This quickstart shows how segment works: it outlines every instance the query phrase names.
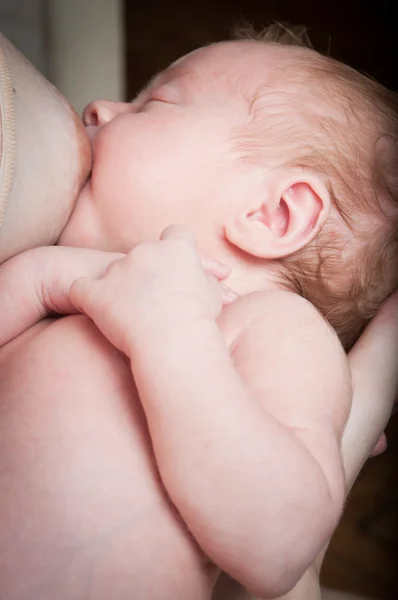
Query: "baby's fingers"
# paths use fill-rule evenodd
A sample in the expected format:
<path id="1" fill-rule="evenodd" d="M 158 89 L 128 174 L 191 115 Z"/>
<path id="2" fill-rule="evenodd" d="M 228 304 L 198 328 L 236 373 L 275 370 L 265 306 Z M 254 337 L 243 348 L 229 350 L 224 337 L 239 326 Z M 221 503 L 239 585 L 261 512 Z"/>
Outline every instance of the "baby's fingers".
<path id="1" fill-rule="evenodd" d="M 215 305 L 217 305 L 225 306 L 230 304 L 236 300 L 238 296 L 234 291 L 225 284 L 220 282 L 213 274 L 206 273 L 207 280 L 211 293 Z M 221 299 L 221 305 L 219 305 Z"/>
<path id="2" fill-rule="evenodd" d="M 94 319 L 93 311 L 95 311 L 95 307 L 97 295 L 97 286 L 101 284 L 98 280 L 94 280 L 88 277 L 82 277 L 75 280 L 72 284 L 70 290 L 70 300 L 73 305 L 80 313 L 85 314 L 91 318 Z"/>
<path id="3" fill-rule="evenodd" d="M 221 262 L 214 259 L 202 258 L 202 266 L 206 273 L 214 276 L 220 281 L 225 279 L 231 274 L 231 270 L 228 266 Z"/>
<path id="4" fill-rule="evenodd" d="M 235 301 L 238 297 L 238 295 L 230 288 L 226 285 L 222 283 L 219 283 L 220 290 L 221 294 L 221 298 L 223 306 L 228 305 Z"/>

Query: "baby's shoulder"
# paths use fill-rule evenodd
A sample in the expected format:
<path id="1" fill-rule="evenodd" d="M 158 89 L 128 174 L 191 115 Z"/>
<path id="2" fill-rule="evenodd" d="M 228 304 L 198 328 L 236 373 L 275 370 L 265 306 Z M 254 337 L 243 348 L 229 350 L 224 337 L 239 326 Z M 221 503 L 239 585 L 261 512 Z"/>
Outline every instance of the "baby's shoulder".
<path id="1" fill-rule="evenodd" d="M 225 308 L 219 320 L 219 325 L 229 344 L 233 344 L 250 332 L 256 332 L 256 337 L 263 336 L 274 341 L 288 339 L 292 340 L 295 335 L 300 339 L 303 335 L 308 339 L 308 335 L 337 339 L 335 332 L 316 308 L 309 302 L 297 294 L 282 290 L 274 290 L 251 293 L 240 297 L 233 303 Z"/>
<path id="2" fill-rule="evenodd" d="M 225 310 L 220 321 L 220 326 L 227 342 L 233 363 L 248 387 L 260 403 L 284 421 L 287 414 L 298 419 L 310 414 L 318 415 L 321 408 L 341 432 L 350 405 L 352 390 L 351 375 L 346 354 L 335 332 L 315 307 L 298 295 L 282 291 L 273 291 L 249 295 L 239 299 Z"/>

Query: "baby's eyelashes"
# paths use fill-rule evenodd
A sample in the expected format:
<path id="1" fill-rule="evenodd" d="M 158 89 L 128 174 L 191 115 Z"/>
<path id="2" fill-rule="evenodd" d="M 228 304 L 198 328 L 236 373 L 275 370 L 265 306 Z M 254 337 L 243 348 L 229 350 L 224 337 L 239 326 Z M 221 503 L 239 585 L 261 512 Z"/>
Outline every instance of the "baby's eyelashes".
<path id="1" fill-rule="evenodd" d="M 174 86 L 167 84 L 159 86 L 155 86 L 150 92 L 150 99 L 155 100 L 169 104 L 178 104 L 180 101 L 178 90 Z"/>
<path id="2" fill-rule="evenodd" d="M 173 105 L 179 104 L 181 100 L 179 91 L 176 86 L 167 83 L 165 84 L 153 84 L 144 89 L 133 102 L 131 106 L 135 108 L 135 112 L 139 112 L 145 108 L 150 102 L 156 102 Z"/>

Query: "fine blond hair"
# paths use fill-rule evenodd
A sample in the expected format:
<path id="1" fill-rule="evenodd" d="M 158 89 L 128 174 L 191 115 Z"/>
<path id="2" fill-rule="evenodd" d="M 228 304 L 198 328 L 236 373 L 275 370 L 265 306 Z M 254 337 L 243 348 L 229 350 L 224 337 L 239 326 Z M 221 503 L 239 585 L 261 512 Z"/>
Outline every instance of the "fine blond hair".
<path id="1" fill-rule="evenodd" d="M 295 131 L 291 128 L 287 131 L 286 118 L 280 118 L 280 142 L 285 135 L 281 158 L 290 148 L 289 158 L 283 161 L 285 165 L 312 170 L 321 175 L 330 193 L 340 224 L 336 229 L 336 219 L 330 218 L 317 237 L 305 248 L 279 261 L 282 275 L 289 286 L 316 306 L 337 332 L 345 348 L 350 348 L 383 302 L 398 286 L 398 102 L 397 95 L 372 79 L 341 63 L 312 49 L 306 29 L 302 27 L 291 28 L 281 24 L 275 24 L 258 33 L 246 25 L 235 33 L 236 38 L 265 43 L 287 45 L 308 50 L 300 55 L 296 53 L 291 63 L 287 60 L 278 66 L 275 80 L 264 86 L 264 94 L 273 94 L 275 87 L 280 91 L 275 104 L 283 110 L 281 100 L 299 115 L 303 128 Z M 266 137 L 260 127 L 259 133 L 241 142 L 248 160 L 260 160 L 267 151 L 275 152 L 275 143 L 271 149 L 263 142 Z M 310 104 L 304 99 L 309 97 L 301 92 L 311 90 L 315 102 Z M 255 124 L 258 130 L 261 115 Z"/>

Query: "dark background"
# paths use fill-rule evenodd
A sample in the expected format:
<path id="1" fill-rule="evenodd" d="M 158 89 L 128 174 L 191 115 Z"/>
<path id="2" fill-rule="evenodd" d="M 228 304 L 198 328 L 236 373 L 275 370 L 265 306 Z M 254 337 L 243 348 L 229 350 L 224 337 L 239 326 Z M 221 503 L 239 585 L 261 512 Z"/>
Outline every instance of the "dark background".
<path id="1" fill-rule="evenodd" d="M 127 49 L 127 94 L 131 98 L 154 73 L 165 67 L 177 58 L 199 46 L 215 41 L 229 38 L 231 30 L 243 19 L 260 29 L 275 20 L 308 27 L 311 40 L 315 48 L 349 64 L 375 78 L 391 88 L 398 89 L 398 69 L 394 66 L 395 60 L 398 19 L 394 15 L 398 7 L 396 0 L 300 0 L 205 0 L 198 2 L 175 0 L 125 0 L 125 14 Z"/>
<path id="2" fill-rule="evenodd" d="M 310 38 L 315 48 L 349 64 L 393 89 L 398 90 L 398 69 L 396 64 L 397 26 L 398 21 L 394 14 L 398 7 L 398 0 L 374 0 L 368 2 L 357 0 L 215 0 L 189 3 L 176 0 L 125 0 L 126 48 L 127 66 L 126 78 L 128 99 L 132 98 L 153 74 L 164 68 L 180 56 L 202 45 L 215 41 L 229 38 L 231 30 L 244 19 L 259 29 L 275 20 L 308 27 Z M 398 500 L 398 422 L 395 417 L 389 428 L 389 450 L 383 455 L 368 462 L 354 487 L 342 521 L 331 544 L 323 570 L 323 582 L 329 586 L 363 594 L 379 600 L 394 600 L 398 599 L 397 570 L 398 532 L 397 522 Z"/>

